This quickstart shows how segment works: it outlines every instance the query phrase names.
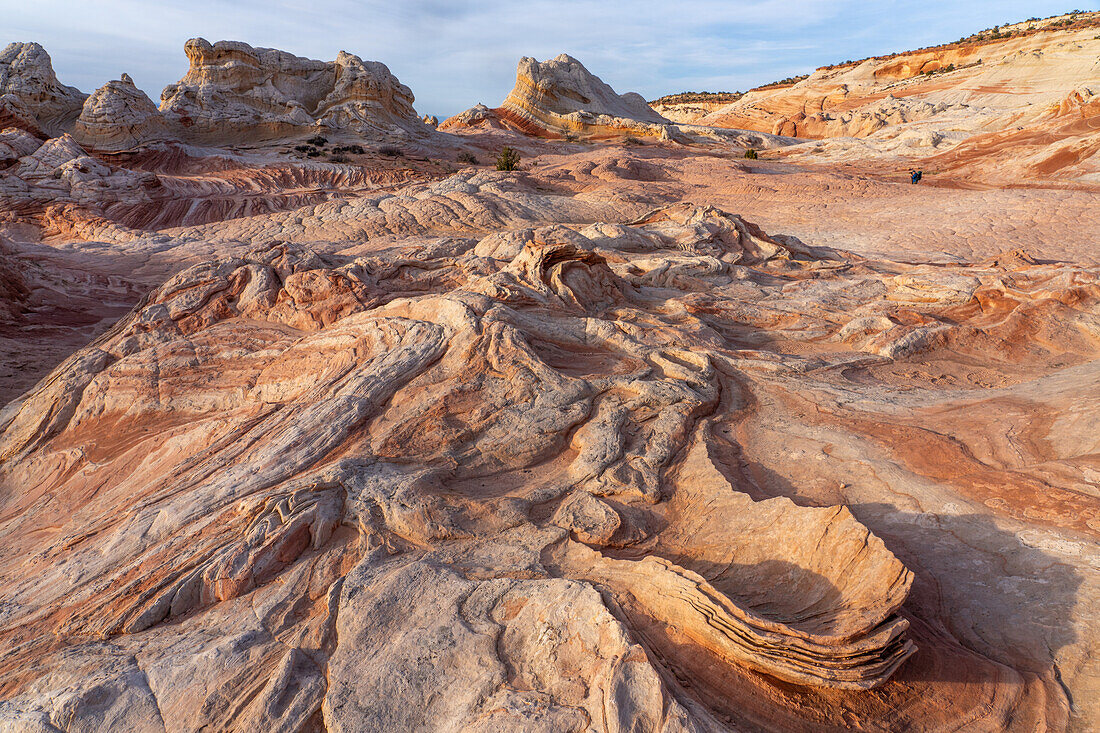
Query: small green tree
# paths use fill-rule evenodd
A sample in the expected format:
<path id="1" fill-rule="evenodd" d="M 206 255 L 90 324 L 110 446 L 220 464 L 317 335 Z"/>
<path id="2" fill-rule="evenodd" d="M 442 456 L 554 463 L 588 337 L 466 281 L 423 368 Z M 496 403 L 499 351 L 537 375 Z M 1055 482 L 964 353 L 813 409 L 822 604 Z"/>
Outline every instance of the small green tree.
<path id="1" fill-rule="evenodd" d="M 754 160 L 758 159 L 757 151 L 753 148 L 749 148 L 745 151 L 744 158 Z"/>
<path id="2" fill-rule="evenodd" d="M 513 171 L 518 170 L 520 159 L 519 153 L 508 146 L 504 146 L 501 151 L 496 160 L 496 170 L 501 171 Z"/>

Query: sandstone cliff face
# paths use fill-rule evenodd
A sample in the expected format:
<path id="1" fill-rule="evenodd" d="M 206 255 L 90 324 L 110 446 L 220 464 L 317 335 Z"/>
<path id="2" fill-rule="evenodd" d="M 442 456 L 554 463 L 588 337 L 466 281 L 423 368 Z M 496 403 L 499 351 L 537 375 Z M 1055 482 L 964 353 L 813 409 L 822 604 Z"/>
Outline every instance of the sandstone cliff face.
<path id="1" fill-rule="evenodd" d="M 73 135 L 80 144 L 102 150 L 124 150 L 146 143 L 167 138 L 170 134 L 167 124 L 152 100 L 134 85 L 133 81 L 127 74 L 123 74 L 120 80 L 109 82 L 88 97 L 76 122 Z"/>
<path id="2" fill-rule="evenodd" d="M 651 108 L 665 118 L 676 122 L 690 124 L 698 123 L 700 119 L 727 106 L 728 102 L 694 102 L 690 103 L 650 104 Z"/>
<path id="3" fill-rule="evenodd" d="M 184 47 L 191 67 L 179 83 L 164 88 L 160 110 L 185 138 L 205 142 L 271 138 L 299 133 L 321 125 L 362 131 L 417 132 L 426 129 L 412 109 L 413 95 L 379 62 L 365 62 L 343 51 L 332 64 L 303 58 L 273 49 L 254 48 L 242 42 L 222 41 L 212 44 L 201 38 L 189 40 Z"/>
<path id="4" fill-rule="evenodd" d="M 60 130 L 68 126 L 79 113 L 86 95 L 74 88 L 61 84 L 56 77 L 49 54 L 38 43 L 9 43 L 0 53 L 0 96 L 11 94 L 29 111 L 38 125 L 51 132 Z"/>

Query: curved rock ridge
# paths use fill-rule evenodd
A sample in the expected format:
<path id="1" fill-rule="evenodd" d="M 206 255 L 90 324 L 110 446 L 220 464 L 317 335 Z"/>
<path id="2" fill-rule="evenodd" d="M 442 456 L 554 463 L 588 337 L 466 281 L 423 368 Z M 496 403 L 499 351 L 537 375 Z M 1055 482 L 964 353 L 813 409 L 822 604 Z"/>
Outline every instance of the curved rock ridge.
<path id="1" fill-rule="evenodd" d="M 79 113 L 86 96 L 77 89 L 60 83 L 55 75 L 49 55 L 40 44 L 12 42 L 0 52 L 0 97 L 11 93 L 33 115 L 35 123 L 48 131 L 56 132 L 66 128 Z"/>
<path id="2" fill-rule="evenodd" d="M 288 140 L 221 150 L 168 141 L 113 152 L 12 128 L 0 129 L 0 403 L 0 512 L 0 730 L 544 730 L 593 731 L 1092 730 L 1100 718 L 1100 544 L 1100 452 L 1100 262 L 1090 237 L 1100 219 L 1089 191 L 899 185 L 890 175 L 771 159 L 749 160 L 730 145 L 583 145 L 520 135 L 487 107 L 459 138 L 434 134 L 382 148 L 335 134 L 306 146 Z M 1086 84 L 1036 112 L 1054 141 L 1026 122 L 1012 139 L 989 133 L 990 160 L 1041 165 L 1047 145 L 1074 176 L 1089 169 L 1095 96 Z M 923 134 L 915 121 L 824 144 L 879 145 L 893 129 Z M 523 171 L 496 171 L 485 165 L 505 143 L 522 152 Z M 960 171 L 973 157 L 941 162 Z"/>
<path id="3" fill-rule="evenodd" d="M 276 49 L 255 48 L 243 42 L 221 41 L 212 44 L 199 37 L 186 42 L 185 50 L 190 66 L 186 76 L 162 91 L 160 109 L 169 121 L 178 126 L 185 139 L 206 142 L 226 142 L 277 137 L 303 132 L 315 126 L 409 134 L 427 130 L 412 108 L 413 94 L 380 62 L 366 62 L 343 51 L 333 63 L 302 58 Z"/>
<path id="4" fill-rule="evenodd" d="M 711 715 L 682 693 L 635 637 L 630 625 L 672 624 L 734 665 L 807 686 L 858 690 L 880 686 L 913 650 L 897 612 L 912 576 L 881 542 L 842 508 L 798 508 L 786 500 L 755 502 L 723 479 L 706 447 L 710 416 L 723 398 L 728 359 L 700 321 L 663 311 L 657 292 L 687 277 L 788 277 L 840 264 L 715 209 L 677 206 L 655 212 L 632 226 L 596 224 L 579 231 L 561 228 L 461 249 L 407 249 L 349 260 L 283 244 L 196 266 L 171 278 L 94 344 L 76 353 L 26 397 L 0 413 L 0 486 L 24 488 L 0 494 L 8 537 L 0 562 L 7 583 L 0 638 L 12 652 L 0 665 L 0 688 L 13 702 L 0 710 L 7 724 L 55 714 L 61 699 L 32 682 L 47 673 L 55 690 L 72 671 L 107 653 L 103 684 L 123 698 L 155 692 L 162 714 L 192 694 L 199 681 L 260 716 L 223 678 L 192 674 L 171 683 L 145 664 L 148 683 L 130 674 L 126 655 L 163 644 L 222 645 L 240 627 L 223 623 L 243 601 L 258 608 L 244 663 L 274 697 L 301 696 L 287 719 L 322 712 L 327 728 L 361 728 L 382 721 L 419 728 L 440 720 L 571 720 L 578 708 L 594 719 L 662 721 L 668 730 L 709 730 Z M 711 574 L 706 563 L 732 557 L 747 573 L 788 562 L 800 597 Z M 223 706 L 191 707 L 185 715 L 194 725 L 213 724 Z M 447 688 L 446 709 L 403 703 Z M 136 704 L 115 721 L 136 725 L 150 713 Z M 680 347 L 686 330 L 702 337 L 691 352 Z M 657 264 L 661 256 L 678 257 L 677 274 Z M 623 550 L 644 552 L 648 559 L 613 558 Z M 713 532 L 733 541 L 708 549 Z M 610 607 L 593 585 L 617 599 Z M 327 682 L 312 669 L 327 664 Z"/>
<path id="5" fill-rule="evenodd" d="M 82 145 L 101 150 L 124 150 L 146 143 L 171 137 L 168 126 L 157 107 L 147 95 L 136 87 L 128 74 L 122 74 L 120 80 L 110 81 L 87 98 L 73 130 L 73 137 Z"/>

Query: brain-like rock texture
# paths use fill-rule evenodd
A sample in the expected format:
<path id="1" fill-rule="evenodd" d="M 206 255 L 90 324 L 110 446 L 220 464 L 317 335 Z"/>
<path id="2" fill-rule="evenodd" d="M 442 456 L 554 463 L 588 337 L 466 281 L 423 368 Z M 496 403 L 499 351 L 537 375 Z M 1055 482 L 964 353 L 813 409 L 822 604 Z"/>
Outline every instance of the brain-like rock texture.
<path id="1" fill-rule="evenodd" d="M 166 87 L 161 96 L 160 111 L 190 139 L 209 141 L 277 137 L 326 125 L 363 131 L 418 131 L 426 129 L 412 108 L 413 94 L 379 62 L 365 62 L 353 55 L 341 52 L 335 62 L 314 61 L 274 49 L 256 48 L 242 42 L 222 41 L 212 44 L 199 37 L 184 44 L 190 67 L 180 82 Z"/>
<path id="2" fill-rule="evenodd" d="M 170 134 L 166 123 L 157 107 L 147 95 L 135 86 L 132 80 L 126 73 L 118 80 L 109 82 L 88 97 L 76 122 L 72 136 L 83 145 L 105 150 L 119 150 L 166 138 Z"/>
<path id="3" fill-rule="evenodd" d="M 53 130 L 68 126 L 80 111 L 86 95 L 74 88 L 61 84 L 55 75 L 50 57 L 43 47 L 36 43 L 13 43 L 8 44 L 0 53 L 0 99 L 9 94 L 15 97 L 34 118 L 36 123 L 46 129 Z"/>

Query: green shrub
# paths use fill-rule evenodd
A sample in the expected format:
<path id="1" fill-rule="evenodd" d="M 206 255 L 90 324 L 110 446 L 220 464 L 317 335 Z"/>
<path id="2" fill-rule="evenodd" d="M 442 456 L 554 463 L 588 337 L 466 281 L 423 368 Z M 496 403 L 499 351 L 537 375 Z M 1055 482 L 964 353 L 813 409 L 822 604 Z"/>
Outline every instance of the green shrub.
<path id="1" fill-rule="evenodd" d="M 334 154 L 329 156 L 330 162 L 344 164 L 349 162 L 349 159 L 345 155 L 341 154 Z"/>
<path id="2" fill-rule="evenodd" d="M 623 138 L 622 143 L 624 145 L 632 146 L 639 145 L 643 145 L 642 140 L 632 135 L 628 135 Z"/>
<path id="3" fill-rule="evenodd" d="M 306 140 L 308 144 L 318 147 L 321 147 L 327 144 L 327 139 L 320 135 L 316 135 Z"/>
<path id="4" fill-rule="evenodd" d="M 744 158 L 754 160 L 758 159 L 758 155 L 756 150 L 752 148 L 748 148 L 744 154 Z"/>
<path id="5" fill-rule="evenodd" d="M 496 170 L 501 171 L 513 171 L 518 170 L 520 159 L 519 153 L 508 146 L 504 146 L 501 151 L 496 160 Z"/>
<path id="6" fill-rule="evenodd" d="M 400 148 L 392 145 L 383 145 L 378 150 L 378 154 L 389 157 L 396 157 L 403 156 L 403 153 Z"/>
<path id="7" fill-rule="evenodd" d="M 456 158 L 457 162 L 460 163 L 470 165 L 478 165 L 478 160 L 474 155 L 468 152 L 464 151 L 458 154 Z"/>

